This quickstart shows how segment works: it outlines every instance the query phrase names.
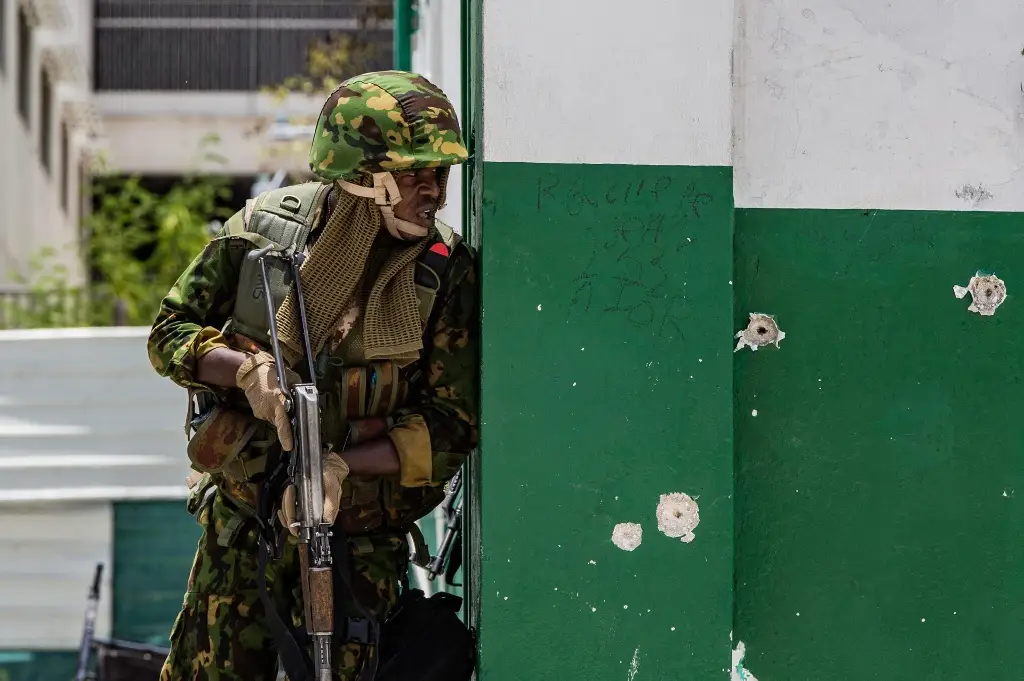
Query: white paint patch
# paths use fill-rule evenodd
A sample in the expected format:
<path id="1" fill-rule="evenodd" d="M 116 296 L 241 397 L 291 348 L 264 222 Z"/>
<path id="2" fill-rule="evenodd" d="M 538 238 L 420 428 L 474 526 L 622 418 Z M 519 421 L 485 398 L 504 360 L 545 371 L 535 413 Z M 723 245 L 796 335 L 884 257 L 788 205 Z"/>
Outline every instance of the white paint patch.
<path id="1" fill-rule="evenodd" d="M 750 672 L 744 668 L 743 663 L 745 655 L 745 644 L 740 640 L 732 653 L 732 660 L 730 681 L 758 681 L 756 677 Z"/>
<path id="2" fill-rule="evenodd" d="M 735 334 L 735 338 L 739 339 L 734 353 L 745 347 L 750 347 L 751 351 L 756 351 L 760 346 L 773 345 L 777 348 L 786 335 L 778 326 L 774 316 L 760 313 L 750 313 L 748 326 Z"/>
<path id="3" fill-rule="evenodd" d="M 1024 71 L 1021 53 L 1024 4 L 1018 0 L 987 0 L 983 2 L 860 0 L 739 0 L 735 64 L 735 202 L 738 207 L 829 208 L 1021 211 L 1024 207 L 1024 138 L 1021 134 L 1024 103 L 1020 85 Z"/>
<path id="4" fill-rule="evenodd" d="M 970 280 L 967 287 L 953 286 L 954 294 L 958 299 L 962 299 L 969 293 L 972 298 L 972 302 L 968 310 L 983 316 L 992 316 L 1000 305 L 1006 300 L 1006 286 L 1004 282 L 993 274 L 987 275 L 979 271 Z"/>
<path id="5" fill-rule="evenodd" d="M 697 502 L 684 492 L 660 495 L 660 500 L 656 512 L 659 531 L 671 538 L 679 538 L 685 543 L 691 543 L 695 538 L 693 531 L 699 523 L 699 508 Z"/>
<path id="6" fill-rule="evenodd" d="M 634 681 L 637 675 L 638 671 L 638 664 L 639 648 L 637 647 L 634 652 L 631 663 L 629 668 L 627 677 L 627 681 Z"/>
<path id="7" fill-rule="evenodd" d="M 540 0 L 489 0 L 483 4 L 483 145 L 488 162 L 653 165 L 732 165 L 732 91 L 731 68 L 735 12 L 733 0 L 700 3 L 659 0 L 631 0 L 628 12 L 615 0 Z M 637 133 L 607 134 L 615 116 L 600 109 L 600 104 L 616 83 L 643 97 L 643 110 L 658 112 L 657 134 Z M 519 114 L 524 101 L 546 115 L 526 118 Z"/>
<path id="8" fill-rule="evenodd" d="M 642 541 L 642 525 L 635 523 L 619 523 L 613 528 L 612 537 L 612 542 L 619 548 L 625 551 L 632 551 L 639 547 Z"/>

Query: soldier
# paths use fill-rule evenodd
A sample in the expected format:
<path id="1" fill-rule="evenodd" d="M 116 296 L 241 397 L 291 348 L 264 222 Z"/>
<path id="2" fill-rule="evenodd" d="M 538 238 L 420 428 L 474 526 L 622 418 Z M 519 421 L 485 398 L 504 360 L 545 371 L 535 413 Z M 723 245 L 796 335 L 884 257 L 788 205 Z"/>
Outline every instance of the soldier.
<path id="1" fill-rule="evenodd" d="M 365 620 L 381 622 L 395 603 L 408 568 L 408 532 L 444 498 L 443 488 L 477 442 L 478 287 L 474 252 L 434 216 L 444 203 L 449 168 L 468 159 L 454 108 L 442 91 L 417 74 L 386 70 L 350 78 L 331 94 L 319 116 L 308 161 L 319 181 L 271 190 L 249 201 L 180 276 L 163 301 L 149 337 L 148 354 L 156 371 L 189 391 L 192 436 L 187 448 L 193 469 L 188 507 L 203 528 L 182 608 L 171 630 L 171 650 L 161 673 L 162 680 L 205 679 L 260 681 L 275 678 L 281 642 L 272 625 L 276 617 L 297 629 L 302 611 L 296 543 L 281 526 L 293 531 L 294 489 L 284 490 L 275 519 L 260 519 L 257 502 L 282 446 L 290 450 L 292 435 L 269 344 L 265 294 L 273 295 L 285 364 L 292 380 L 305 374 L 294 294 L 279 272 L 265 293 L 257 267 L 245 254 L 270 242 L 303 249 L 302 284 L 322 406 L 321 431 L 327 451 L 324 467 L 325 517 L 346 535 L 350 593 L 335 601 L 335 678 L 348 681 L 375 667 L 375 642 Z M 258 547 L 261 529 L 284 536 L 282 555 L 266 565 L 266 590 L 256 582 L 262 567 Z"/>

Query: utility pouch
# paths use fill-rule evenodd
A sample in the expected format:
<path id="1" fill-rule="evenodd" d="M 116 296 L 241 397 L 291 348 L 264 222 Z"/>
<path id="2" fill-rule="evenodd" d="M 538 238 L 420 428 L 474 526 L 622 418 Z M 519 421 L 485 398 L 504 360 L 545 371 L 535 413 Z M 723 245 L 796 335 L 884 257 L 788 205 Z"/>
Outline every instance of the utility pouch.
<path id="1" fill-rule="evenodd" d="M 235 461 L 255 434 L 259 424 L 255 418 L 222 405 L 217 405 L 192 424 L 197 429 L 187 446 L 187 453 L 193 469 L 205 473 L 215 474 L 223 472 L 225 468 Z"/>

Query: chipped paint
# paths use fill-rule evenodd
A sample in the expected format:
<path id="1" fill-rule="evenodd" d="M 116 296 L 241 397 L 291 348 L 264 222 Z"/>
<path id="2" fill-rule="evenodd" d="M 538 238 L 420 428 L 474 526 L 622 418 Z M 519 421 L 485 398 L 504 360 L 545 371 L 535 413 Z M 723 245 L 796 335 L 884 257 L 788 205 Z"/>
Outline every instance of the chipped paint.
<path id="1" fill-rule="evenodd" d="M 972 302 L 968 310 L 984 316 L 992 316 L 1000 305 L 1006 300 L 1006 284 L 994 274 L 988 274 L 978 271 L 965 288 L 959 285 L 953 287 L 954 293 L 958 299 L 962 299 L 969 293 L 972 298 Z"/>
<path id="2" fill-rule="evenodd" d="M 634 652 L 630 666 L 628 672 L 627 681 L 634 681 L 637 675 L 638 671 L 638 664 L 639 648 L 637 647 Z"/>
<path id="3" fill-rule="evenodd" d="M 745 655 L 745 644 L 740 640 L 732 653 L 732 661 L 730 681 L 758 681 L 756 677 L 750 672 L 744 668 L 743 663 Z"/>
<path id="4" fill-rule="evenodd" d="M 639 547 L 642 541 L 642 525 L 635 523 L 619 523 L 613 528 L 612 537 L 612 542 L 619 548 L 625 551 L 632 551 Z"/>
<path id="5" fill-rule="evenodd" d="M 699 508 L 697 502 L 684 492 L 660 495 L 660 500 L 656 512 L 659 531 L 671 538 L 679 538 L 685 543 L 691 543 L 695 538 L 693 531 L 699 523 Z"/>
<path id="6" fill-rule="evenodd" d="M 749 322 L 746 328 L 736 333 L 735 337 L 738 341 L 734 353 L 748 346 L 752 351 L 756 351 L 760 347 L 773 344 L 777 349 L 780 343 L 786 336 L 785 332 L 780 330 L 773 316 L 760 313 L 750 313 Z"/>

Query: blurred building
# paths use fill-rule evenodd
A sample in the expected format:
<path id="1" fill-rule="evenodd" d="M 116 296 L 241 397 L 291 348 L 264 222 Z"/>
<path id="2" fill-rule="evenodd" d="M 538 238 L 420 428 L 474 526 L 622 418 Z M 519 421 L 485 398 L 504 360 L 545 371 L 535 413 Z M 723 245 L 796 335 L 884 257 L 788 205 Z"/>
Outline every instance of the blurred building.
<path id="1" fill-rule="evenodd" d="M 294 96 L 279 101 L 262 91 L 304 71 L 310 42 L 351 34 L 376 48 L 364 68 L 389 68 L 392 58 L 391 20 L 385 19 L 368 31 L 366 16 L 390 11 L 391 0 L 0 0 L 0 295 L 11 295 L 13 275 L 25 272 L 33 255 L 45 247 L 56 248 L 73 279 L 87 277 L 79 255 L 80 223 L 91 204 L 89 177 L 100 166 L 116 174 L 136 175 L 157 192 L 190 171 L 202 170 L 230 176 L 239 206 L 259 182 L 282 180 L 279 170 L 303 171 L 307 141 L 273 145 L 271 127 L 318 113 L 321 98 Z M 96 562 L 107 564 L 97 634 L 163 645 L 179 605 L 199 529 L 183 508 L 185 392 L 154 374 L 145 355 L 145 328 L 0 331 L 0 556 L 0 680 L 69 678 L 81 629 L 87 588 Z M 200 152 L 211 134 L 220 139 L 213 148 L 224 162 L 201 165 Z"/>
<path id="2" fill-rule="evenodd" d="M 280 168 L 303 171 L 305 143 L 273 144 L 267 129 L 277 121 L 317 113 L 320 97 L 290 96 L 280 101 L 265 91 L 307 71 L 308 47 L 316 41 L 350 36 L 360 48 L 353 69 L 387 68 L 392 64 L 391 0 L 0 0 L 0 205 L 5 207 L 0 229 L 0 287 L 8 284 L 43 246 L 58 249 L 73 278 L 83 276 L 78 256 L 79 224 L 89 206 L 87 186 L 91 162 L 100 160 L 111 173 L 141 175 L 148 186 L 161 188 L 187 172 L 200 170 L 232 176 L 236 192 L 244 199 L 261 174 L 271 175 Z M 203 162 L 203 149 L 216 151 L 223 162 Z M 213 148 L 203 145 L 212 138 L 220 140 Z"/>

